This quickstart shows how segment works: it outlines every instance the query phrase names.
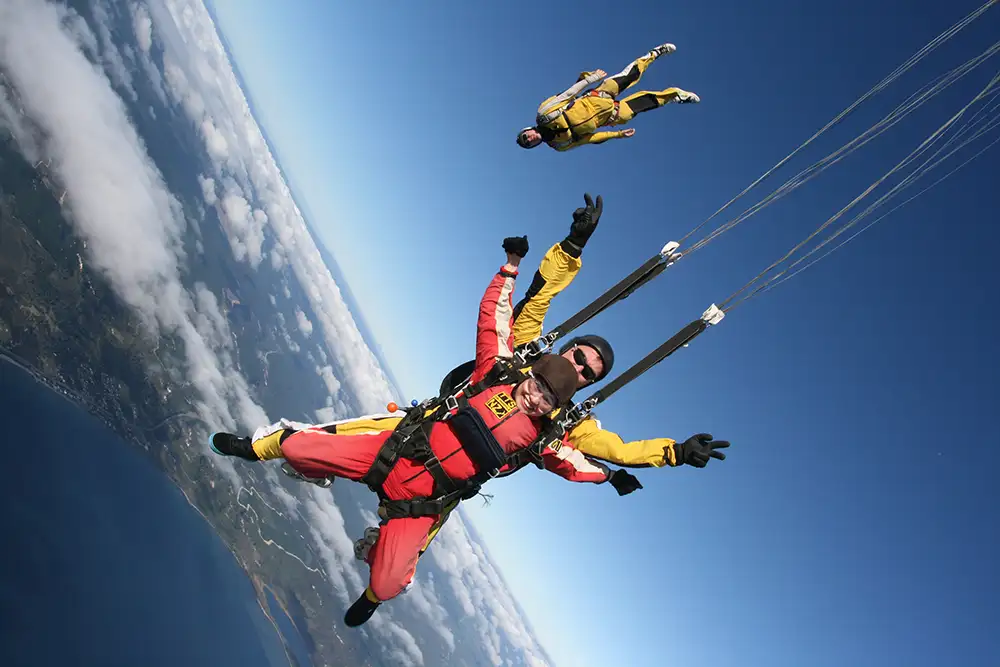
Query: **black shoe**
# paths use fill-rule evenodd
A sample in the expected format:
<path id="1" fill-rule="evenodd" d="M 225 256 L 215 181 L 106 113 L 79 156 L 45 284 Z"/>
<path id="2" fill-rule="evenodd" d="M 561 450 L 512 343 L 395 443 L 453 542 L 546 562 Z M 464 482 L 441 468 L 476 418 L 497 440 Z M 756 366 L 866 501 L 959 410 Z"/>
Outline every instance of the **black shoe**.
<path id="1" fill-rule="evenodd" d="M 347 611 L 344 618 L 346 625 L 350 627 L 356 627 L 361 625 L 368 621 L 382 602 L 372 602 L 365 591 L 352 605 Z"/>
<path id="2" fill-rule="evenodd" d="M 218 432 L 211 434 L 209 442 L 211 448 L 218 454 L 226 456 L 235 456 L 246 460 L 255 462 L 260 460 L 252 447 L 252 440 L 248 437 L 239 437 L 231 433 Z"/>

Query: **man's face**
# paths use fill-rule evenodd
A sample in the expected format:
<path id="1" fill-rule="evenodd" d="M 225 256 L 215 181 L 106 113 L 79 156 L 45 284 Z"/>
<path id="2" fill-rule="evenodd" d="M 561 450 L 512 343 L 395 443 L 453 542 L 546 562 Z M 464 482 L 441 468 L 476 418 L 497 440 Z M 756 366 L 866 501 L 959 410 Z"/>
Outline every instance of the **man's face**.
<path id="1" fill-rule="evenodd" d="M 571 348 L 561 355 L 573 363 L 577 372 L 578 388 L 591 383 L 598 376 L 604 371 L 603 362 L 597 351 L 592 347 L 585 345 L 578 345 Z"/>
<path id="2" fill-rule="evenodd" d="M 524 131 L 524 136 L 527 141 L 527 147 L 532 148 L 536 146 L 540 143 L 542 138 L 540 133 L 537 130 L 531 129 Z"/>

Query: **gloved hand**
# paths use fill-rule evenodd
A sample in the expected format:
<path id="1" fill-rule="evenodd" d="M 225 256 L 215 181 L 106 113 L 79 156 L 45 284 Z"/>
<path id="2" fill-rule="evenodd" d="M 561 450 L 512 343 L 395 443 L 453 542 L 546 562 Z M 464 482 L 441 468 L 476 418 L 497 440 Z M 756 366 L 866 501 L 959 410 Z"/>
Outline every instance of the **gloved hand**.
<path id="1" fill-rule="evenodd" d="M 620 497 L 629 494 L 643 487 L 637 478 L 626 471 L 621 469 L 617 469 L 612 473 L 608 479 L 610 483 L 616 490 Z"/>
<path id="2" fill-rule="evenodd" d="M 573 214 L 573 221 L 569 235 L 566 237 L 566 241 L 581 249 L 583 248 L 595 230 L 603 210 L 603 200 L 599 194 L 596 200 L 596 206 L 590 194 L 586 192 L 584 196 L 586 207 L 577 208 Z"/>
<path id="3" fill-rule="evenodd" d="M 676 445 L 680 450 L 679 459 L 685 463 L 703 469 L 708 463 L 710 458 L 715 458 L 719 460 L 725 460 L 725 453 L 716 450 L 727 448 L 731 445 L 728 441 L 714 441 L 711 434 L 697 434 L 682 443 Z"/>
<path id="4" fill-rule="evenodd" d="M 529 250 L 529 245 L 527 236 L 522 236 L 518 237 L 508 237 L 504 239 L 502 247 L 506 253 L 515 255 L 521 258 L 525 257 Z"/>

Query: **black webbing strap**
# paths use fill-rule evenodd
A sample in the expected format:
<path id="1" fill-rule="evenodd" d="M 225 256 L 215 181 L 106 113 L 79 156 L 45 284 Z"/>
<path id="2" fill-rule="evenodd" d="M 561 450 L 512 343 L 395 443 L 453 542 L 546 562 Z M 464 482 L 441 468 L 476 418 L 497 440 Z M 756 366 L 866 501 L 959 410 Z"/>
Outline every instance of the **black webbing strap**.
<path id="1" fill-rule="evenodd" d="M 668 266 L 663 255 L 658 253 L 578 312 L 539 338 L 518 346 L 515 350 L 515 357 L 529 363 L 537 359 L 541 354 L 542 349 L 552 345 L 559 339 L 578 328 L 616 303 L 626 298 L 639 288 L 663 272 Z"/>
<path id="2" fill-rule="evenodd" d="M 615 303 L 625 298 L 644 284 L 661 273 L 666 267 L 662 255 L 658 253 L 638 268 L 568 319 L 552 329 L 551 333 L 561 336 L 571 332 L 602 312 Z"/>
<path id="3" fill-rule="evenodd" d="M 444 495 L 433 498 L 425 497 L 418 497 L 406 500 L 391 500 L 383 498 L 380 503 L 380 509 L 386 519 L 405 518 L 414 518 L 431 515 L 441 515 L 447 507 L 453 503 L 474 497 L 480 490 L 480 484 L 469 481 L 467 486 Z"/>
<path id="4" fill-rule="evenodd" d="M 598 404 L 606 400 L 613 394 L 688 343 L 708 328 L 709 323 L 702 318 L 690 323 L 661 345 L 602 388 L 581 402 L 566 409 L 552 420 L 554 421 L 526 450 L 536 463 L 540 462 L 541 453 L 550 443 L 558 441 L 570 430 L 585 419 Z"/>
<path id="5" fill-rule="evenodd" d="M 684 346 L 708 328 L 709 324 L 704 319 L 699 319 L 690 323 L 665 342 L 627 370 L 593 394 L 592 398 L 596 397 L 595 405 L 604 401 L 617 391 Z M 591 410 L 594 406 L 589 406 Z"/>
<path id="6" fill-rule="evenodd" d="M 472 397 L 491 387 L 503 384 L 516 384 L 524 378 L 519 369 L 521 366 L 513 359 L 502 358 L 496 360 L 493 366 L 483 379 L 476 383 L 470 385 L 463 390 L 462 394 L 467 399 Z"/>

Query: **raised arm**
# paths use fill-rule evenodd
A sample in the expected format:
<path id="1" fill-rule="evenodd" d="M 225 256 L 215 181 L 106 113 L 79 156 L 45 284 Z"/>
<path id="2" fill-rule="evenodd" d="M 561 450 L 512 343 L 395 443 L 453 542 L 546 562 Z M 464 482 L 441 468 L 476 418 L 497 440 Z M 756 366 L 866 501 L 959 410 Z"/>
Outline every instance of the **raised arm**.
<path id="1" fill-rule="evenodd" d="M 511 237 L 504 240 L 503 248 L 507 253 L 507 261 L 494 276 L 483 296 L 480 305 L 477 327 L 475 369 L 472 376 L 474 382 L 483 378 L 493 365 L 496 358 L 513 356 L 513 335 L 512 330 L 513 308 L 512 296 L 520 261 L 528 251 L 527 237 Z"/>

